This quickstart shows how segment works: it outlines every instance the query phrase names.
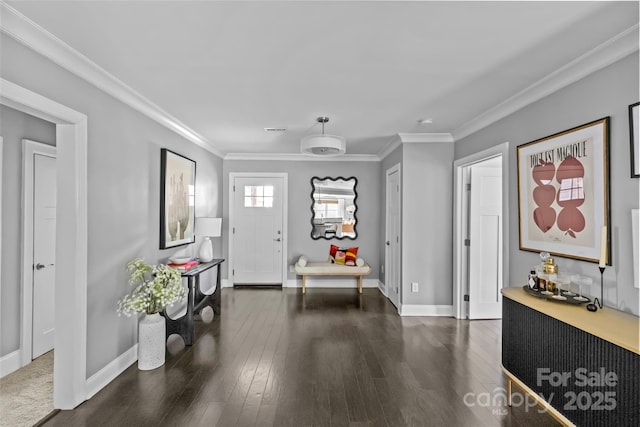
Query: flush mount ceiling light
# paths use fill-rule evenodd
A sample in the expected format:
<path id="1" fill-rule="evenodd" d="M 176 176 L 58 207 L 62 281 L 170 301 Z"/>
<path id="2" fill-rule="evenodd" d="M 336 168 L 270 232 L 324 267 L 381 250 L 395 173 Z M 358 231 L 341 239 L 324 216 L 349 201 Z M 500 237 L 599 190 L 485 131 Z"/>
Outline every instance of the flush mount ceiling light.
<path id="1" fill-rule="evenodd" d="M 344 137 L 333 135 L 326 135 L 324 132 L 324 124 L 329 121 L 328 117 L 323 116 L 316 119 L 317 122 L 322 124 L 322 135 L 311 135 L 304 137 L 301 141 L 301 153 L 320 156 L 335 156 L 343 154 L 346 152 L 346 141 Z"/>

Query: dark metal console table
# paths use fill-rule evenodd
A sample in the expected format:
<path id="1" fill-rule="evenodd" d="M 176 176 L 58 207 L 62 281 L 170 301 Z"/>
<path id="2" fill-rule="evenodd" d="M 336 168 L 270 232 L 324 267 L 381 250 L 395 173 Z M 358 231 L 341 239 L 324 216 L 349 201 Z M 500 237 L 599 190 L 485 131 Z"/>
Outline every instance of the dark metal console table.
<path id="1" fill-rule="evenodd" d="M 221 315 L 221 291 L 220 266 L 225 259 L 215 259 L 210 262 L 204 262 L 186 272 L 182 272 L 181 276 L 187 278 L 188 285 L 187 306 L 186 313 L 181 317 L 174 319 L 170 318 L 165 311 L 161 314 L 166 318 L 166 338 L 173 334 L 178 334 L 183 338 L 185 345 L 189 346 L 193 344 L 195 337 L 194 327 L 193 323 L 195 315 L 199 314 L 204 307 L 208 306 L 212 307 L 214 314 Z M 215 290 L 212 294 L 206 294 L 202 292 L 200 281 L 200 274 L 214 267 L 217 267 Z"/>

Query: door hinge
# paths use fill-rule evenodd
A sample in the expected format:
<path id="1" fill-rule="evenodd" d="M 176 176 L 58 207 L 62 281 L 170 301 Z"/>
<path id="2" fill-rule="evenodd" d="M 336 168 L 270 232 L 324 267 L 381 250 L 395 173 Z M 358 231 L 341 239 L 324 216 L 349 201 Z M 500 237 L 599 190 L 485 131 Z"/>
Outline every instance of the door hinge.
<path id="1" fill-rule="evenodd" d="M 466 191 L 470 191 L 471 189 L 471 183 L 467 183 L 466 186 Z"/>
<path id="2" fill-rule="evenodd" d="M 235 276 L 235 269 L 232 269 L 232 276 Z"/>
<path id="3" fill-rule="evenodd" d="M 467 302 L 469 301 L 469 296 L 470 295 L 466 294 L 464 296 L 464 301 Z"/>
<path id="4" fill-rule="evenodd" d="M 233 192 L 237 191 L 236 190 L 236 187 L 234 183 L 233 188 Z"/>
<path id="5" fill-rule="evenodd" d="M 464 246 L 470 246 L 470 239 L 465 239 L 464 242 Z"/>
<path id="6" fill-rule="evenodd" d="M 233 234 L 235 234 L 235 227 L 233 227 L 232 235 Z"/>

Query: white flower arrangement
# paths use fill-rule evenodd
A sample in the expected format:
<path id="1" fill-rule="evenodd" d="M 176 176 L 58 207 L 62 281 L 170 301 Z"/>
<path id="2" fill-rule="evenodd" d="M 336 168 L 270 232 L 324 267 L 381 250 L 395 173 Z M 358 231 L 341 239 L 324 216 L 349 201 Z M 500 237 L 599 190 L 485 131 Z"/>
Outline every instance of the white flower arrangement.
<path id="1" fill-rule="evenodd" d="M 126 268 L 130 275 L 129 283 L 137 287 L 129 294 L 125 295 L 123 299 L 118 301 L 118 313 L 128 316 L 135 313 L 142 313 L 151 314 L 158 313 L 183 298 L 185 290 L 182 284 L 181 275 L 179 271 L 164 264 L 154 265 L 147 264 L 140 258 L 135 258 L 127 263 Z"/>

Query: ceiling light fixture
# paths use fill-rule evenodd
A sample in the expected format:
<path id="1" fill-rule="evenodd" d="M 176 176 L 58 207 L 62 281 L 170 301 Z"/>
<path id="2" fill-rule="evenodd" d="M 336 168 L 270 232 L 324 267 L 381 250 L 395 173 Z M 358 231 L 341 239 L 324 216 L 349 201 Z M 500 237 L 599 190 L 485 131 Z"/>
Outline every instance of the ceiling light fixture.
<path id="1" fill-rule="evenodd" d="M 326 135 L 324 132 L 324 124 L 330 120 L 327 116 L 317 117 L 316 121 L 322 124 L 322 135 L 311 135 L 304 137 L 301 141 L 301 152 L 305 154 L 324 156 L 335 156 L 343 154 L 346 152 L 346 141 L 344 137 L 333 135 Z"/>

